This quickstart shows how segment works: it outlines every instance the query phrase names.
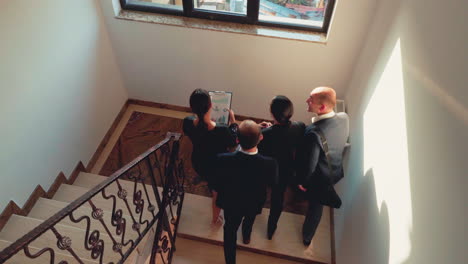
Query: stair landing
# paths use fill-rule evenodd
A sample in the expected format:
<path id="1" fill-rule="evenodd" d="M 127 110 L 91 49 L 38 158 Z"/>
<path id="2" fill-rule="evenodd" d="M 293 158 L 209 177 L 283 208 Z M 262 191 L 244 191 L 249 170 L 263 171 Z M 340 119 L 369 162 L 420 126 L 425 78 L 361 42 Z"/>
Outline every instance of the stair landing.
<path id="1" fill-rule="evenodd" d="M 267 239 L 266 231 L 269 209 L 264 208 L 262 214 L 258 215 L 254 224 L 250 244 L 245 246 L 242 242 L 242 236 L 240 230 L 238 232 L 238 247 L 245 250 L 302 262 L 306 261 L 312 263 L 331 263 L 330 219 L 329 208 L 324 209 L 323 215 L 312 244 L 309 247 L 303 246 L 301 229 L 305 216 L 283 212 L 279 221 L 277 230 L 272 240 Z M 178 236 L 219 245 L 222 245 L 223 237 L 223 229 L 222 225 L 214 226 L 210 226 L 211 218 L 211 198 L 187 193 L 186 192 L 178 232 Z"/>

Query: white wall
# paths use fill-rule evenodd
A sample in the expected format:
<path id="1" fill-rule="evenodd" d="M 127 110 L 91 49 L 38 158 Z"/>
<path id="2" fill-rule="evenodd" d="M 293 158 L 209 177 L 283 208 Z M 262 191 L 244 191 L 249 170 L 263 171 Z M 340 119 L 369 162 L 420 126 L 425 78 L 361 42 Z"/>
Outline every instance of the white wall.
<path id="1" fill-rule="evenodd" d="M 68 176 L 79 161 L 88 162 L 116 116 L 128 97 L 121 78 L 103 20 L 99 4 L 93 0 L 68 1 L 54 0 L 5 0 L 0 2 L 0 127 L 0 211 L 12 199 L 21 206 L 38 183 L 47 189 L 61 170 Z"/>
<path id="2" fill-rule="evenodd" d="M 115 19 L 112 1 L 101 0 L 106 20 L 130 98 L 187 106 L 189 94 L 196 88 L 233 91 L 233 108 L 236 113 L 257 117 L 269 117 L 268 106 L 272 97 L 277 94 L 284 94 L 290 97 L 296 105 L 295 119 L 306 121 L 309 120 L 305 102 L 311 89 L 319 85 L 329 85 L 335 87 L 342 98 L 351 73 L 355 59 L 362 43 L 375 3 L 371 0 L 337 1 L 336 11 L 327 45 L 245 35 L 121 20 Z"/>
<path id="3" fill-rule="evenodd" d="M 351 150 L 348 156 L 346 178 L 338 185 L 344 199 L 344 207 L 337 211 L 337 263 L 355 264 L 372 263 L 380 264 L 391 263 L 419 264 L 438 263 L 465 263 L 468 258 L 466 247 L 468 240 L 466 191 L 468 171 L 468 92 L 467 88 L 468 78 L 468 36 L 465 20 L 468 1 L 404 0 L 383 0 L 378 2 L 378 7 L 347 92 L 347 100 L 351 117 Z"/>

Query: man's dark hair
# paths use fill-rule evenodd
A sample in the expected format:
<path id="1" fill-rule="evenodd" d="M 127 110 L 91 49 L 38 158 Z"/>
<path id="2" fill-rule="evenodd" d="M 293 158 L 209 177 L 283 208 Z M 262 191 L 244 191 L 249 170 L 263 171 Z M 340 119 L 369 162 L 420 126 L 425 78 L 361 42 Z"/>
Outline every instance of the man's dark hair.
<path id="1" fill-rule="evenodd" d="M 203 118 L 206 113 L 207 113 L 211 106 L 211 98 L 209 94 L 206 90 L 202 89 L 197 89 L 192 92 L 192 93 L 189 101 L 192 112 L 196 114 L 198 119 L 199 119 L 198 122 L 197 127 L 204 128 L 208 127 L 207 126 L 204 122 Z"/>
<path id="2" fill-rule="evenodd" d="M 275 96 L 271 102 L 270 107 L 270 111 L 273 116 L 275 120 L 282 124 L 288 124 L 294 112 L 293 104 L 288 97 L 281 95 L 277 95 L 279 96 Z"/>
<path id="3" fill-rule="evenodd" d="M 250 120 L 244 120 L 240 125 L 238 130 L 238 134 L 239 142 L 242 148 L 245 149 L 250 149 L 254 147 L 258 144 L 260 140 L 261 132 L 260 126 L 255 123 L 254 121 Z"/>

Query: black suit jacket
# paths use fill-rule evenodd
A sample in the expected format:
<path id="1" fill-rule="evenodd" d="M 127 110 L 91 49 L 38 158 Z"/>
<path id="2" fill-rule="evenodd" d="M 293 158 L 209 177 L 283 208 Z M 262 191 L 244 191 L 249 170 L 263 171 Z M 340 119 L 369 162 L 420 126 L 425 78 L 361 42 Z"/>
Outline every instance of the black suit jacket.
<path id="1" fill-rule="evenodd" d="M 305 129 L 305 124 L 301 122 L 292 122 L 286 125 L 276 124 L 262 130 L 263 136 L 263 140 L 258 144 L 259 152 L 263 155 L 268 156 L 276 159 L 279 167 L 279 182 L 281 185 L 285 185 L 289 183 L 296 183 L 294 178 L 296 166 L 295 159 L 297 150 L 302 141 Z"/>
<path id="2" fill-rule="evenodd" d="M 298 155 L 298 159 L 300 159 L 298 170 L 299 183 L 310 190 L 312 192 L 318 189 L 323 189 L 338 182 L 343 176 L 343 168 L 342 164 L 343 158 L 343 153 L 349 134 L 349 119 L 346 113 L 337 113 L 334 117 L 317 121 L 306 128 L 304 137 L 304 141 L 299 150 Z M 330 171 L 320 138 L 317 132 L 318 127 L 323 132 L 328 144 L 330 161 L 332 170 Z"/>
<path id="3" fill-rule="evenodd" d="M 253 215 L 260 214 L 266 199 L 266 193 L 267 185 L 273 185 L 277 183 L 278 179 L 277 164 L 274 159 L 258 154 L 250 155 L 237 151 L 236 152 L 219 154 L 216 164 L 218 172 L 216 177 L 217 181 L 216 188 L 218 192 L 217 205 L 225 210 L 244 215 Z"/>

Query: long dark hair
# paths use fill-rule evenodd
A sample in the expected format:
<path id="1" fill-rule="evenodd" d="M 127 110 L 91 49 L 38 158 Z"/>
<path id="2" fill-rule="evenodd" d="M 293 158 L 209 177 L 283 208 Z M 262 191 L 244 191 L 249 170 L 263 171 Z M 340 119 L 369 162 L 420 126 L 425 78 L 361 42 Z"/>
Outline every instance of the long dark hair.
<path id="1" fill-rule="evenodd" d="M 211 106 L 211 98 L 209 94 L 206 90 L 202 89 L 195 89 L 190 96 L 190 101 L 189 101 L 192 112 L 196 114 L 198 119 L 198 122 L 197 127 L 206 129 L 207 125 L 204 121 L 204 116 L 209 110 Z"/>
<path id="2" fill-rule="evenodd" d="M 282 95 L 278 95 L 273 98 L 273 99 L 270 106 L 270 111 L 274 118 L 281 124 L 288 124 L 294 112 L 293 104 L 292 103 L 288 97 Z"/>

